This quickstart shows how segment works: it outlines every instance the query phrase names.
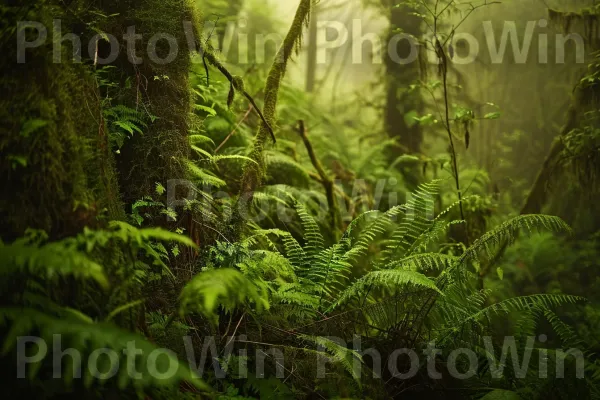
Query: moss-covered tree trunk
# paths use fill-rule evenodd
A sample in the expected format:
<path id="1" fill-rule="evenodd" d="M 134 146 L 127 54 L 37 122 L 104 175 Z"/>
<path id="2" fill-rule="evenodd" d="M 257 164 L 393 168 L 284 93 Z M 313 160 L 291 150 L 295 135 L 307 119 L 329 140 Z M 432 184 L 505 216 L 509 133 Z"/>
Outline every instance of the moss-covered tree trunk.
<path id="1" fill-rule="evenodd" d="M 564 145 L 567 137 L 573 130 L 585 128 L 586 124 L 594 123 L 586 120 L 586 114 L 597 111 L 600 100 L 600 94 L 596 82 L 589 84 L 582 81 L 575 86 L 572 99 L 566 114 L 566 121 L 559 135 L 554 141 L 539 171 L 521 210 L 521 214 L 530 214 L 541 213 L 551 200 L 552 197 L 558 198 L 569 196 L 569 199 L 562 200 L 568 204 L 553 208 L 551 212 L 564 218 L 567 222 L 574 224 L 579 219 L 578 214 L 587 215 L 588 211 L 574 207 L 580 200 L 585 193 L 593 193 L 595 189 L 593 182 L 581 182 L 581 186 L 560 184 L 561 190 L 551 191 L 551 182 L 558 182 L 560 178 L 566 181 L 573 180 L 578 175 L 564 169 L 564 160 L 576 156 L 569 153 Z M 581 30 L 588 46 L 597 51 L 599 45 L 597 41 L 597 35 L 590 35 L 597 26 L 597 14 L 581 15 L 569 13 L 563 13 L 553 10 L 549 10 L 551 20 L 555 23 L 562 23 L 565 32 L 570 32 L 575 25 Z M 595 64 L 591 64 L 587 74 L 591 76 L 596 75 L 599 69 Z M 599 218 L 595 209 L 590 212 L 593 219 Z M 599 169 L 599 165 L 585 165 L 585 168 Z"/>
<path id="2" fill-rule="evenodd" d="M 190 107 L 188 76 L 190 69 L 190 52 L 195 49 L 190 38 L 197 40 L 200 24 L 192 0 L 106 0 L 95 2 L 87 0 L 62 1 L 49 0 L 1 6 L 3 22 L 1 48 L 6 56 L 0 62 L 1 117 L 0 134 L 0 177 L 5 194 L 0 201 L 0 222 L 3 226 L 2 239 L 10 239 L 20 235 L 28 228 L 43 229 L 58 237 L 75 233 L 85 226 L 94 226 L 103 220 L 124 218 L 124 211 L 121 201 L 128 203 L 152 192 L 157 181 L 164 185 L 171 179 L 186 179 L 186 173 L 182 161 L 188 154 L 187 132 Z M 110 42 L 99 40 L 95 51 L 93 38 L 99 31 L 114 35 L 119 44 L 111 50 L 118 51 L 118 57 L 111 63 L 112 103 L 125 105 L 144 113 L 152 120 L 142 134 L 134 134 L 132 139 L 126 141 L 119 156 L 110 145 L 110 133 L 103 115 L 107 92 L 99 87 L 96 72 L 105 66 L 102 61 L 111 54 Z M 53 62 L 53 20 L 61 20 L 61 35 L 76 33 L 82 42 L 81 63 L 73 63 L 71 47 L 66 43 L 62 48 L 62 63 Z M 39 35 L 40 26 L 47 30 L 47 38 L 41 45 L 25 50 L 25 63 L 17 64 L 17 21 L 35 21 L 40 23 L 37 28 L 24 30 L 26 42 L 34 41 Z M 134 63 L 124 36 L 131 25 L 143 37 L 134 44 L 141 63 Z M 186 33 L 186 26 L 196 28 Z"/>
<path id="3" fill-rule="evenodd" d="M 131 62 L 132 55 L 123 50 L 114 64 L 117 68 L 117 79 L 121 82 L 122 90 L 118 101 L 145 114 L 151 121 L 141 135 L 135 134 L 125 144 L 117 158 L 122 194 L 125 202 L 130 203 L 152 193 L 157 183 L 167 186 L 169 180 L 185 179 L 187 175 L 183 161 L 189 154 L 188 133 L 191 102 L 188 78 L 191 67 L 190 53 L 196 49 L 201 24 L 191 0 L 123 0 L 105 5 L 105 12 L 111 13 L 118 9 L 121 15 L 127 16 L 110 28 L 116 37 L 122 37 L 128 26 L 135 26 L 135 33 L 142 36 L 135 46 L 138 60 L 135 64 Z"/>
<path id="4" fill-rule="evenodd" d="M 0 203 L 0 221 L 3 239 L 11 239 L 21 235 L 28 228 L 44 229 L 54 237 L 61 237 L 78 231 L 84 226 L 94 226 L 101 215 L 111 219 L 122 216 L 113 158 L 110 151 L 100 108 L 100 97 L 89 65 L 73 63 L 65 50 L 62 63 L 53 63 L 52 32 L 53 19 L 61 19 L 63 34 L 71 32 L 81 23 L 72 10 L 80 9 L 84 2 L 71 2 L 69 9 L 60 1 L 43 1 L 1 6 L 3 20 L 6 24 L 2 29 L 0 47 L 4 56 L 0 62 L 0 90 L 2 94 L 0 101 L 0 183 L 4 189 Z M 48 38 L 41 46 L 25 49 L 23 63 L 18 64 L 17 21 L 35 21 L 48 30 Z M 26 41 L 33 41 L 39 36 L 39 29 L 25 29 Z"/>

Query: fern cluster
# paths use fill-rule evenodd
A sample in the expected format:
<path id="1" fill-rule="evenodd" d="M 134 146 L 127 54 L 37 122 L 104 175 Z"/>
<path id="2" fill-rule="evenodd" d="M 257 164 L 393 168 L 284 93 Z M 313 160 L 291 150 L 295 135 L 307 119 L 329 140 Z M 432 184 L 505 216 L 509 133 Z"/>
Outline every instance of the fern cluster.
<path id="1" fill-rule="evenodd" d="M 206 392 L 212 390 L 171 352 L 150 362 L 149 357 L 161 350 L 141 334 L 114 323 L 118 320 L 135 326 L 136 321 L 118 318 L 140 307 L 144 302 L 139 300 L 118 304 L 101 304 L 119 293 L 132 294 L 140 290 L 152 280 L 152 275 L 173 277 L 165 261 L 169 256 L 163 243 L 171 242 L 184 246 L 195 246 L 188 238 L 159 228 L 139 229 L 123 222 L 114 221 L 106 230 L 85 230 L 79 235 L 50 243 L 44 233 L 32 231 L 25 237 L 9 244 L 0 244 L 0 257 L 2 264 L 3 286 L 18 284 L 22 290 L 3 288 L 3 293 L 19 293 L 15 296 L 4 298 L 4 305 L 0 310 L 0 323 L 4 332 L 3 352 L 23 351 L 20 338 L 36 337 L 37 341 L 45 344 L 42 356 L 26 369 L 29 379 L 48 379 L 47 372 L 60 370 L 66 390 L 71 389 L 80 380 L 86 388 L 101 385 L 137 392 L 141 396 L 159 388 L 171 388 L 186 380 L 198 390 Z M 64 297 L 58 289 L 76 281 L 92 299 L 91 303 L 80 298 Z M 56 339 L 61 340 L 63 348 L 75 348 L 79 357 L 63 357 L 63 365 L 53 364 Z M 141 354 L 132 364 L 140 374 L 132 375 L 131 368 L 120 368 L 117 373 L 111 373 L 110 366 L 128 365 L 127 350 L 132 342 Z M 100 256 L 107 250 L 124 254 L 113 264 L 101 265 L 108 258 Z M 104 349 L 120 356 L 118 360 L 97 359 L 97 349 Z M 154 372 L 168 370 L 174 366 L 176 373 L 166 376 Z M 70 305 L 75 303 L 87 305 L 83 311 Z M 93 365 L 90 356 L 95 360 L 98 371 L 93 371 L 89 365 Z M 127 296 L 120 301 L 128 301 Z"/>
<path id="2" fill-rule="evenodd" d="M 488 305 L 489 291 L 477 291 L 478 266 L 494 256 L 494 251 L 506 241 L 513 242 L 520 233 L 531 233 L 540 230 L 569 233 L 569 227 L 558 218 L 541 215 L 521 216 L 508 221 L 482 236 L 469 247 L 458 253 L 440 253 L 440 240 L 453 223 L 444 219 L 450 210 L 443 211 L 436 216 L 431 215 L 432 200 L 436 193 L 437 182 L 420 186 L 407 203 L 382 213 L 370 212 L 362 215 L 350 224 L 339 242 L 327 247 L 317 224 L 301 203 L 296 204 L 297 215 L 303 228 L 303 238 L 301 242 L 288 232 L 274 229 L 258 230 L 237 249 L 224 244 L 216 263 L 211 264 L 208 271 L 200 273 L 181 293 L 182 312 L 195 311 L 215 322 L 215 304 L 221 304 L 220 314 L 252 315 L 259 329 L 262 325 L 293 335 L 285 343 L 287 350 L 293 353 L 295 348 L 305 349 L 307 341 L 319 345 L 324 355 L 337 363 L 360 383 L 363 377 L 353 375 L 351 360 L 357 356 L 344 347 L 325 341 L 323 334 L 350 339 L 352 334 L 371 338 L 385 349 L 391 345 L 420 346 L 433 340 L 448 351 L 457 347 L 469 347 L 485 359 L 484 337 L 488 334 L 494 320 L 518 313 L 530 324 L 559 306 L 582 303 L 584 299 L 575 296 L 544 294 L 516 297 Z M 270 259 L 269 267 L 256 261 L 257 251 L 249 248 L 262 246 L 270 250 L 260 250 L 261 256 Z M 553 324 L 565 338 L 571 337 L 563 324 L 552 318 Z M 381 248 L 377 258 L 369 257 L 370 247 L 377 242 Z M 349 319 L 353 321 L 351 334 L 341 322 Z M 356 263 L 369 262 L 368 268 Z M 260 313 L 268 307 L 269 313 Z M 285 279 L 271 280 L 277 276 Z"/>

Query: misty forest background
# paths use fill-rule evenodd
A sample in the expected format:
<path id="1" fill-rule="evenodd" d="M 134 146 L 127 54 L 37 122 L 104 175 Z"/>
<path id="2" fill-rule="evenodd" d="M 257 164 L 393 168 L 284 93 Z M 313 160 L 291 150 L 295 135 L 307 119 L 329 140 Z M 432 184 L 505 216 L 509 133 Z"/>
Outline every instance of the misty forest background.
<path id="1" fill-rule="evenodd" d="M 0 4 L 0 102 L 0 226 L 0 313 L 2 390 L 9 398 L 218 399 L 338 398 L 577 399 L 600 398 L 600 314 L 598 173 L 600 166 L 598 7 L 593 0 L 507 0 L 502 2 L 437 0 L 285 0 L 8 0 Z M 327 51 L 327 63 L 319 63 L 317 20 L 337 21 L 349 28 L 357 18 L 364 34 L 375 33 L 384 45 L 397 33 L 411 34 L 419 44 L 418 61 L 401 65 L 367 43 L 354 55 L 351 42 Z M 525 64 L 514 60 L 511 43 L 501 64 L 490 59 L 483 21 L 491 21 L 497 44 L 507 21 L 514 21 L 521 41 L 530 21 L 537 21 Z M 136 26 L 141 64 L 130 63 L 123 42 L 118 57 L 108 65 L 97 62 L 109 56 L 110 44 L 102 33 L 90 56 L 86 50 L 92 37 L 103 32 L 121 39 L 129 26 Z M 38 21 L 49 29 L 45 44 L 25 50 L 26 63 L 17 64 L 19 21 Z M 173 63 L 154 63 L 144 51 L 151 36 L 159 32 L 172 34 L 181 46 Z M 490 355 L 500 358 L 504 336 L 514 336 L 520 362 L 528 347 L 535 346 L 523 376 L 507 356 L 503 377 L 497 377 Z M 61 34 L 75 33 L 83 40 L 82 63 L 73 62 L 70 44 L 53 54 L 52 20 L 61 19 Z M 565 63 L 556 63 L 555 34 L 579 33 L 585 44 L 585 63 L 576 63 L 576 40 L 566 42 Z M 24 346 L 19 336 L 38 336 L 48 343 L 47 353 L 25 367 L 25 379 L 17 379 L 19 357 L 40 351 L 33 341 Z M 464 66 L 453 62 L 469 53 L 465 42 L 453 42 L 456 32 L 472 33 L 481 45 L 478 58 Z M 401 348 L 415 349 L 421 358 L 420 368 L 409 379 L 398 378 L 411 367 L 409 358 L 399 356 L 388 369 L 389 355 Z M 468 356 L 455 360 L 464 380 L 449 372 L 448 354 L 461 347 L 477 354 L 476 370 L 470 371 Z M 84 367 L 79 376 L 75 357 L 53 358 L 53 335 L 60 335 L 62 347 L 78 349 Z M 442 351 L 434 361 L 442 379 L 431 378 L 423 351 L 432 341 Z M 130 340 L 143 350 L 133 364 L 142 377 L 129 375 L 125 350 Z M 351 348 L 354 336 L 360 335 L 363 349 L 374 348 L 382 354 L 381 365 Z M 190 350 L 199 358 L 204 348 L 209 355 L 201 378 L 187 360 Z M 117 351 L 121 368 L 111 374 L 109 359 L 93 352 L 103 347 Z M 559 350 L 577 348 L 585 357 L 584 377 L 578 376 L 576 359 Z M 259 34 L 277 34 L 282 40 L 257 49 L 253 42 Z M 149 362 L 164 372 L 175 364 L 177 372 L 166 377 L 150 373 Z M 100 377 L 84 368 L 92 355 L 104 375 Z M 190 50 L 183 21 L 189 21 L 197 47 Z M 317 362 L 328 360 L 326 378 L 317 376 Z M 149 360 L 155 348 L 169 348 L 172 352 Z M 157 42 L 158 54 L 168 56 L 167 41 Z M 410 50 L 405 40 L 395 50 L 404 57 Z M 218 355 L 211 354 L 205 339 L 213 337 Z M 264 371 L 257 371 L 257 355 L 265 355 Z M 27 42 L 38 37 L 35 29 L 24 30 Z M 555 372 L 564 363 L 564 378 Z M 342 338 L 348 346 L 326 337 Z"/>

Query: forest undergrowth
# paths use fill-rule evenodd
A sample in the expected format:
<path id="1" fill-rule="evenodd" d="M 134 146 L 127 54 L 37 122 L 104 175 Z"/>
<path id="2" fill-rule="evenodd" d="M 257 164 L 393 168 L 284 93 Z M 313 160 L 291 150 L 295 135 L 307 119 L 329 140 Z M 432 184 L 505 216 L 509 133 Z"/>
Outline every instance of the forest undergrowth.
<path id="1" fill-rule="evenodd" d="M 5 190 L 0 202 L 0 297 L 1 367 L 4 393 L 11 398 L 145 399 L 414 398 L 494 400 L 600 398 L 598 241 L 597 174 L 599 167 L 598 89 L 600 65 L 597 52 L 591 52 L 586 68 L 570 86 L 570 104 L 519 119 L 509 118 L 502 135 L 489 135 L 507 114 L 520 112 L 520 100 L 476 99 L 456 61 L 460 49 L 453 46 L 458 29 L 497 2 L 440 0 L 366 0 L 356 6 L 387 18 L 390 36 L 407 31 L 418 50 L 417 62 L 406 66 L 386 62 L 368 90 L 336 94 L 341 77 L 316 79 L 309 62 L 306 89 L 298 85 L 296 61 L 304 55 L 316 61 L 315 18 L 350 2 L 300 0 L 276 50 L 247 51 L 248 63 L 227 61 L 219 49 L 227 39 L 226 24 L 243 16 L 253 35 L 275 31 L 283 26 L 276 11 L 256 0 L 27 0 L 0 4 L 0 49 L 11 56 L 1 61 L 0 179 Z M 592 5 L 576 12 L 546 7 L 552 24 L 568 33 L 583 31 L 590 47 L 596 48 L 598 6 Z M 140 47 L 154 50 L 154 57 L 120 43 L 116 56 L 111 38 L 121 38 L 134 25 Z M 152 41 L 155 33 L 166 33 L 183 46 L 174 55 L 169 40 Z M 63 39 L 69 33 L 85 43 L 80 53 Z M 519 88 L 492 87 L 493 95 L 518 93 Z M 558 119 L 563 129 L 549 129 Z M 426 66 L 427 56 L 438 61 Z"/>

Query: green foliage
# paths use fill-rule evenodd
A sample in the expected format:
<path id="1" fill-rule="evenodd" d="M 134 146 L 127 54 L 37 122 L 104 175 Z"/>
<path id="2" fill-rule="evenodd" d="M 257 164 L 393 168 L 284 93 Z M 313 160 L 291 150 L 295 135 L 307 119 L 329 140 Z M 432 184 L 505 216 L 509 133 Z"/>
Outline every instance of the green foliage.
<path id="1" fill-rule="evenodd" d="M 331 362 L 339 365 L 360 384 L 360 377 L 357 373 L 354 365 L 356 361 L 362 364 L 362 356 L 356 351 L 350 350 L 327 338 L 323 337 L 315 337 L 304 335 L 299 335 L 299 339 L 304 341 L 316 343 L 321 351 L 322 349 L 321 356 L 325 353 Z"/>
<path id="2" fill-rule="evenodd" d="M 191 312 L 198 312 L 214 323 L 219 322 L 216 310 L 218 306 L 222 306 L 225 310 L 231 312 L 241 305 L 254 304 L 256 313 L 269 308 L 269 303 L 265 287 L 261 287 L 249 280 L 240 272 L 234 269 L 224 268 L 202 272 L 192 279 L 181 292 L 179 312 L 181 316 Z"/>
<path id="3" fill-rule="evenodd" d="M 242 14 L 250 21 L 241 31 L 250 35 L 276 32 L 272 9 L 255 2 L 208 0 L 197 2 L 216 28 L 203 36 L 192 0 L 104 2 L 47 0 L 0 6 L 4 27 L 0 44 L 8 55 L 16 53 L 16 21 L 62 19 L 64 33 L 119 34 L 133 22 L 143 35 L 144 48 L 154 32 L 168 32 L 181 44 L 195 38 L 199 54 L 181 51 L 174 62 L 131 64 L 123 53 L 111 66 L 101 67 L 90 57 L 80 64 L 52 62 L 51 45 L 27 49 L 28 62 L 16 69 L 11 62 L 0 63 L 0 88 L 9 95 L 0 113 L 8 128 L 1 138 L 3 186 L 11 190 L 0 205 L 1 220 L 8 227 L 0 244 L 2 267 L 0 327 L 5 338 L 2 363 L 11 374 L 20 335 L 37 335 L 49 342 L 60 334 L 64 345 L 80 351 L 85 366 L 99 347 L 116 351 L 121 368 L 112 379 L 96 379 L 87 372 L 78 385 L 74 358 L 64 357 L 62 380 L 49 380 L 53 351 L 28 369 L 30 381 L 6 385 L 31 389 L 34 397 L 58 397 L 62 389 L 77 397 L 197 398 L 204 395 L 222 399 L 283 398 L 446 397 L 495 399 L 600 397 L 597 331 L 600 327 L 596 273 L 599 238 L 572 231 L 562 218 L 536 214 L 512 217 L 528 187 L 533 161 L 517 175 L 509 159 L 529 159 L 544 148 L 544 140 L 530 141 L 531 126 L 504 125 L 478 136 L 480 120 L 488 126 L 520 106 L 517 99 L 503 100 L 502 112 L 495 103 L 471 101 L 452 62 L 455 31 L 474 10 L 490 2 L 372 1 L 388 16 L 400 10 L 437 35 L 420 44 L 443 60 L 434 80 L 423 79 L 396 90 L 386 108 L 399 114 L 398 125 L 382 127 L 380 86 L 367 86 L 341 100 L 327 70 L 312 94 L 283 79 L 317 2 L 301 0 L 293 23 L 266 77 L 257 55 L 238 37 L 229 42 L 224 27 Z M 373 380 L 368 358 L 345 345 L 357 335 L 384 354 L 403 347 L 419 350 L 434 341 L 445 356 L 459 348 L 473 350 L 481 363 L 476 375 L 465 381 L 448 380 L 446 360 L 435 363 L 445 371 L 443 381 L 429 379 L 421 368 L 414 379 L 398 382 L 390 373 Z M 501 381 L 491 378 L 486 337 L 492 339 L 493 353 L 501 349 L 504 334 L 517 337 L 517 352 L 525 351 L 528 337 L 549 336 L 543 347 L 536 345 L 536 357 L 547 351 L 551 371 L 560 347 L 583 349 L 586 357 L 586 380 L 539 380 L 536 365 L 520 380 L 509 364 Z M 556 168 L 570 167 L 580 179 L 568 186 L 594 184 L 597 170 L 598 120 L 595 105 L 599 63 L 595 59 L 579 84 L 587 99 L 581 122 L 561 138 L 564 149 Z M 187 336 L 196 355 L 204 351 L 203 340 L 216 337 L 218 354 L 209 354 L 208 361 L 228 369 L 226 380 L 206 373 L 207 384 L 178 359 L 190 351 L 180 338 Z M 195 184 L 183 206 L 171 209 L 170 179 L 188 179 Z M 230 53 L 249 49 L 250 69 L 219 61 L 218 44 L 231 44 Z M 177 365 L 177 374 L 164 380 L 150 374 L 151 354 L 162 346 L 171 350 L 155 360 L 160 372 Z M 328 223 L 323 205 L 331 198 L 347 211 L 339 225 Z M 134 365 L 143 378 L 131 379 L 125 352 L 133 340 L 143 352 Z M 263 372 L 251 363 L 265 348 L 281 350 L 286 364 L 269 354 Z M 296 130 L 300 119 L 322 168 L 316 168 Z M 322 357 L 335 366 L 324 379 L 315 376 L 315 365 Z M 485 147 L 500 166 L 483 169 L 481 149 Z M 240 333 L 244 338 L 231 347 L 248 353 L 222 354 Z M 181 20 L 194 21 L 192 37 L 181 29 Z M 404 127 L 418 141 L 418 146 L 406 146 Z M 246 219 L 244 206 L 259 214 L 259 222 Z M 570 211 L 583 221 L 589 215 L 570 204 Z M 561 15 L 568 20 L 592 18 L 592 8 L 577 17 Z M 325 14 L 339 6 L 335 3 L 317 10 Z M 330 177 L 334 187 L 323 186 L 323 175 Z M 168 51 L 163 40 L 156 45 L 159 53 Z M 410 97 L 426 96 L 418 105 Z M 269 145 L 274 129 L 278 143 Z M 282 366 L 286 377 L 277 379 Z"/>
<path id="4" fill-rule="evenodd" d="M 584 302 L 581 297 L 556 294 L 524 296 L 504 300 L 485 306 L 490 291 L 479 292 L 474 289 L 475 274 L 482 256 L 491 257 L 495 245 L 516 240 L 519 232 L 533 232 L 543 229 L 559 232 L 570 232 L 561 219 L 540 215 L 521 216 L 506 222 L 484 235 L 459 255 L 430 252 L 450 224 L 442 219 L 450 210 L 445 210 L 436 217 L 429 215 L 429 200 L 436 192 L 436 183 L 421 186 L 410 198 L 408 202 L 385 213 L 370 212 L 353 221 L 338 243 L 327 247 L 314 219 L 300 203 L 295 206 L 304 232 L 302 246 L 290 233 L 278 230 L 258 231 L 240 246 L 220 244 L 214 249 L 210 268 L 224 266 L 200 273 L 182 293 L 182 310 L 198 311 L 216 323 L 219 305 L 227 312 L 243 312 L 279 325 L 284 329 L 294 320 L 308 325 L 319 324 L 319 315 L 324 314 L 330 318 L 350 312 L 358 314 L 368 327 L 354 326 L 354 332 L 373 336 L 384 343 L 387 336 L 377 332 L 399 331 L 391 337 L 416 329 L 417 338 L 437 338 L 436 342 L 451 348 L 458 343 L 472 348 L 483 357 L 482 333 L 491 321 L 516 312 L 524 315 L 523 323 L 532 324 L 539 315 L 530 310 L 543 310 L 549 316 L 555 307 Z M 315 342 L 328 353 L 331 360 L 361 383 L 363 379 L 355 375 L 352 362 L 357 355 L 343 347 L 319 337 L 302 333 L 294 339 L 300 342 Z M 258 246 L 261 242 L 286 255 L 285 259 L 271 251 L 263 252 L 276 258 L 269 264 L 288 266 L 266 269 L 252 259 L 256 256 L 245 246 Z M 362 275 L 358 275 L 353 262 L 369 252 L 369 246 L 375 242 L 381 243 L 385 248 Z M 553 319 L 556 330 L 567 339 L 569 331 Z M 421 315 L 408 325 L 398 324 L 408 315 Z M 276 283 L 271 280 L 283 271 L 287 278 Z M 341 334 L 333 327 L 329 327 L 328 334 Z M 269 306 L 269 313 L 256 313 Z M 278 245 L 268 237 L 279 237 Z"/>
<path id="5" fill-rule="evenodd" d="M 572 232 L 570 227 L 561 219 L 557 217 L 541 215 L 523 215 L 505 222 L 475 241 L 471 247 L 461 256 L 461 261 L 465 261 L 476 258 L 482 254 L 491 259 L 494 254 L 493 249 L 499 245 L 505 243 L 512 244 L 518 236 L 518 232 L 525 231 L 530 234 L 536 231 L 546 230 L 552 232 L 561 232 L 569 234 Z"/>
<path id="6" fill-rule="evenodd" d="M 11 329 L 3 346 L 4 353 L 14 350 L 18 342 L 18 337 L 28 336 L 35 334 L 46 343 L 52 343 L 59 336 L 63 347 L 74 348 L 81 354 L 81 365 L 76 365 L 74 357 L 66 357 L 62 375 L 66 386 L 71 388 L 79 367 L 83 366 L 80 372 L 85 388 L 89 389 L 94 385 L 104 385 L 111 379 L 121 391 L 131 386 L 140 394 L 147 392 L 154 387 L 174 387 L 184 380 L 201 391 L 210 392 L 210 388 L 171 352 L 162 351 L 163 356 L 150 361 L 150 357 L 159 349 L 141 336 L 107 324 L 86 323 L 78 319 L 60 318 L 31 309 L 15 308 L 0 308 L 0 324 L 5 325 L 10 324 Z M 91 354 L 98 349 L 107 349 L 118 355 L 118 362 L 104 358 L 95 364 L 99 370 L 95 371 L 88 367 Z M 134 343 L 139 355 L 133 363 L 139 373 L 138 377 L 132 377 L 130 368 L 122 368 L 115 374 L 110 368 L 116 365 L 128 365 L 130 343 Z M 45 352 L 44 356 L 28 369 L 28 378 L 33 381 L 50 357 L 51 352 Z M 174 365 L 176 369 L 176 374 L 158 375 L 156 371 L 169 371 Z"/>
<path id="7" fill-rule="evenodd" d="M 124 144 L 125 140 L 132 137 L 135 133 L 142 135 L 144 130 L 147 126 L 147 119 L 145 114 L 123 105 L 116 105 L 104 110 L 104 117 L 106 121 L 109 132 L 109 138 L 112 145 L 118 152 Z M 153 121 L 156 118 L 152 116 L 149 118 Z"/>
<path id="8" fill-rule="evenodd" d="M 434 282 L 422 274 L 414 271 L 400 270 L 384 270 L 380 271 L 374 271 L 369 273 L 354 284 L 344 292 L 341 295 L 337 302 L 340 305 L 349 299 L 369 292 L 369 290 L 381 287 L 388 288 L 395 288 L 410 284 L 418 287 L 422 287 L 433 290 L 441 294 L 443 294 L 436 286 Z"/>
<path id="9" fill-rule="evenodd" d="M 157 347 L 138 334 L 122 329 L 109 322 L 143 304 L 143 300 L 129 301 L 106 313 L 105 322 L 94 322 L 101 314 L 94 317 L 86 315 L 82 311 L 59 305 L 65 300 L 53 294 L 52 287 L 58 288 L 71 278 L 77 278 L 83 286 L 86 281 L 95 282 L 104 293 L 114 285 L 113 278 L 132 268 L 138 286 L 148 281 L 149 266 L 144 262 L 132 260 L 129 266 L 104 266 L 98 262 L 98 255 L 109 249 L 115 251 L 120 248 L 132 255 L 142 254 L 152 265 L 163 267 L 163 271 L 170 272 L 164 261 L 168 257 L 161 242 L 174 242 L 184 246 L 195 246 L 188 238 L 157 228 L 138 229 L 121 221 L 113 221 L 106 230 L 95 230 L 86 229 L 79 235 L 54 242 L 48 242 L 48 237 L 42 232 L 30 231 L 27 236 L 0 247 L 0 257 L 3 261 L 4 283 L 21 281 L 25 289 L 20 295 L 11 299 L 12 307 L 5 307 L 0 310 L 0 324 L 8 329 L 3 346 L 4 355 L 15 350 L 19 337 L 37 335 L 48 344 L 60 337 L 64 346 L 75 348 L 81 355 L 83 385 L 89 389 L 95 385 L 103 385 L 109 380 L 122 391 L 131 386 L 138 394 L 147 393 L 159 387 L 173 387 L 185 380 L 203 392 L 212 390 L 201 379 L 193 374 L 186 365 L 180 363 L 172 352 L 156 359 L 156 370 L 149 361 Z M 135 377 L 130 374 L 129 368 L 123 368 L 115 375 L 108 370 L 111 364 L 104 358 L 98 365 L 101 377 L 88 367 L 88 360 L 96 349 L 111 349 L 119 355 L 119 365 L 126 365 L 129 343 L 134 343 L 141 355 L 135 362 L 141 375 Z M 73 387 L 75 376 L 79 376 L 75 358 L 67 357 L 63 369 L 63 382 L 67 388 Z M 35 380 L 48 364 L 52 351 L 45 352 L 29 369 L 28 374 L 30 380 Z M 176 365 L 176 374 L 157 376 L 156 371 L 164 371 Z M 103 294 L 88 288 L 88 294 L 101 300 Z M 120 284 L 123 291 L 128 286 Z"/>
<path id="10" fill-rule="evenodd" d="M 90 259 L 88 255 L 78 250 L 77 241 L 71 240 L 41 244 L 45 237 L 30 231 L 29 235 L 10 244 L 0 244 L 0 257 L 3 267 L 1 272 L 8 280 L 16 275 L 23 274 L 53 281 L 63 277 L 72 277 L 83 280 L 88 279 L 96 282 L 103 287 L 108 287 L 108 279 L 101 265 Z"/>
<path id="11" fill-rule="evenodd" d="M 503 390 L 494 390 L 489 393 L 480 399 L 483 400 L 519 400 L 522 398 L 516 393 L 511 391 Z"/>

